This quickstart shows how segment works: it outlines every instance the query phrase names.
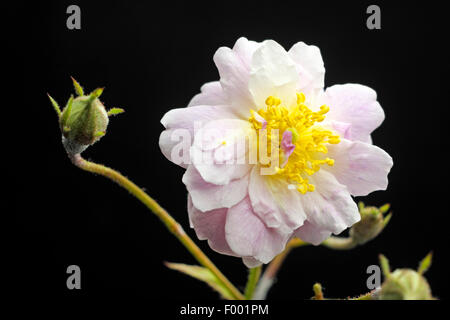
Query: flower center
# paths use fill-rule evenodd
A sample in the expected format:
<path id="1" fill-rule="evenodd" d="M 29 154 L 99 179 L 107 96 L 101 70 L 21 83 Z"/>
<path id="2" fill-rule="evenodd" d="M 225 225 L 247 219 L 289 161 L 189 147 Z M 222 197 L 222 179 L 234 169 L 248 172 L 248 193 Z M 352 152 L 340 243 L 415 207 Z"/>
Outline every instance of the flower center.
<path id="1" fill-rule="evenodd" d="M 278 164 L 282 160 L 281 165 L 275 167 L 274 174 L 287 180 L 291 184 L 288 186 L 296 189 L 303 194 L 315 190 L 315 186 L 308 181 L 307 177 L 312 175 L 320 169 L 322 165 L 326 164 L 330 166 L 334 165 L 334 159 L 319 157 L 317 153 L 328 154 L 327 144 L 336 144 L 340 142 L 340 136 L 318 124 L 325 119 L 325 114 L 329 111 L 329 107 L 325 105 L 321 106 L 319 111 L 315 112 L 311 111 L 305 103 L 305 95 L 302 93 L 297 93 L 297 101 L 295 106 L 287 107 L 282 104 L 280 99 L 272 96 L 268 97 L 265 102 L 268 107 L 262 108 L 257 111 L 251 110 L 252 116 L 248 119 L 256 130 L 259 138 L 263 134 L 267 136 L 267 153 L 271 160 L 276 159 Z M 272 152 L 272 139 L 278 139 L 278 149 Z M 266 167 L 270 167 L 272 163 L 260 164 Z M 258 140 L 258 150 L 260 150 L 261 139 Z"/>

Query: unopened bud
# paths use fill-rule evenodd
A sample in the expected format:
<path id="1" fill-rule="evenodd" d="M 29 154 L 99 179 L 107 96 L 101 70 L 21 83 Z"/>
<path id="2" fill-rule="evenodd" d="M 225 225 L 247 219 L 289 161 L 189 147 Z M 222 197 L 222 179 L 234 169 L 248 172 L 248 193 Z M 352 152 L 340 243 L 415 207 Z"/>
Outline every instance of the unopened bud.
<path id="1" fill-rule="evenodd" d="M 81 153 L 85 149 L 99 140 L 105 135 L 109 121 L 109 115 L 115 115 L 124 111 L 118 108 L 114 108 L 107 112 L 102 102 L 98 99 L 103 92 L 103 88 L 99 88 L 95 90 L 88 95 L 84 95 L 83 89 L 76 80 L 72 78 L 78 97 L 74 98 L 72 95 L 61 113 L 60 109 L 56 101 L 49 97 L 59 117 L 59 122 L 62 135 L 63 144 L 67 152 L 72 155 Z"/>
<path id="2" fill-rule="evenodd" d="M 388 260 L 382 255 L 380 255 L 380 260 L 385 278 L 385 280 L 381 287 L 379 295 L 379 299 L 384 300 L 430 300 L 434 299 L 429 285 L 423 274 L 431 264 L 431 254 L 429 254 L 421 263 L 418 271 L 410 269 L 397 269 L 391 273 Z"/>
<path id="3" fill-rule="evenodd" d="M 371 240 L 377 236 L 384 228 L 389 221 L 391 216 L 391 214 L 383 218 L 383 213 L 387 212 L 389 205 L 385 205 L 380 208 L 372 207 L 364 207 L 364 203 L 360 202 L 359 205 L 361 220 L 350 228 L 350 236 L 354 242 L 361 245 Z"/>
<path id="4" fill-rule="evenodd" d="M 397 269 L 387 278 L 381 287 L 381 290 L 379 298 L 382 300 L 429 300 L 433 299 L 429 285 L 426 279 L 416 271 L 411 269 Z"/>

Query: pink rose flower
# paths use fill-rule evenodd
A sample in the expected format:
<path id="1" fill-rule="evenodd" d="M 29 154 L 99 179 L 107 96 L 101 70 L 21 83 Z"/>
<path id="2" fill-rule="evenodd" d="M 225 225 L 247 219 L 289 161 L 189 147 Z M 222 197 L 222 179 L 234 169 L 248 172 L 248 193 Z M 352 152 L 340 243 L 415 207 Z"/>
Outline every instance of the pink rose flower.
<path id="1" fill-rule="evenodd" d="M 324 90 L 324 66 L 319 48 L 300 42 L 287 51 L 272 39 L 259 43 L 240 37 L 232 48 L 220 47 L 213 58 L 220 75 L 220 80 L 203 84 L 200 93 L 193 97 L 187 108 L 174 109 L 166 113 L 161 121 L 165 128 L 160 137 L 160 148 L 167 158 L 187 169 L 182 179 L 188 190 L 188 211 L 191 225 L 200 239 L 207 240 L 211 248 L 220 253 L 240 257 L 249 268 L 269 262 L 284 249 L 287 242 L 294 236 L 317 246 L 332 234 L 338 234 L 361 219 L 352 196 L 363 196 L 377 190 L 385 190 L 388 183 L 387 176 L 393 164 L 392 158 L 384 151 L 372 144 L 371 133 L 384 121 L 384 112 L 377 100 L 375 90 L 359 84 L 335 85 Z M 243 136 L 247 144 L 242 147 Z"/>

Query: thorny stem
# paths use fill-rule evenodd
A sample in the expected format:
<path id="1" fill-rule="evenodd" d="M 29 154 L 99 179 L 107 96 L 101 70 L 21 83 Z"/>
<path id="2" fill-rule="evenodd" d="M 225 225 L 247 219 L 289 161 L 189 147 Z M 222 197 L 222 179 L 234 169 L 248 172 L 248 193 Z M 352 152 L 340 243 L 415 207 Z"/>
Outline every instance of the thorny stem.
<path id="1" fill-rule="evenodd" d="M 248 281 L 247 282 L 244 295 L 247 300 L 251 300 L 253 297 L 256 286 L 260 278 L 262 267 L 263 266 L 257 266 L 259 267 L 251 268 L 249 271 Z"/>
<path id="2" fill-rule="evenodd" d="M 101 175 L 115 182 L 132 194 L 157 216 L 165 225 L 172 234 L 181 242 L 200 264 L 211 271 L 222 285 L 228 290 L 231 296 L 238 300 L 244 300 L 245 298 L 242 294 L 220 271 L 184 231 L 181 225 L 164 209 L 153 199 L 139 187 L 127 178 L 118 172 L 108 167 L 85 160 L 80 154 L 69 154 L 69 157 L 74 165 L 86 171 Z"/>

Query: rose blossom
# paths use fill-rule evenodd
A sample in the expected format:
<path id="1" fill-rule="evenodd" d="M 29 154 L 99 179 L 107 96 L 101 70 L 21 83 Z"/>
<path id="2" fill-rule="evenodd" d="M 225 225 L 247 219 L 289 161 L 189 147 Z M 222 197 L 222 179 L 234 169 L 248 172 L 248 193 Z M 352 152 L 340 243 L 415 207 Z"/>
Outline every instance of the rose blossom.
<path id="1" fill-rule="evenodd" d="M 168 159 L 186 168 L 183 181 L 188 191 L 188 211 L 191 224 L 200 240 L 207 240 L 212 249 L 223 254 L 241 257 L 248 268 L 269 262 L 284 249 L 287 242 L 294 236 L 317 246 L 332 234 L 338 234 L 361 219 L 352 196 L 364 196 L 376 190 L 385 190 L 388 183 L 387 176 L 393 164 L 392 159 L 385 151 L 373 145 L 370 134 L 384 121 L 384 113 L 376 98 L 375 91 L 365 86 L 357 84 L 334 85 L 324 90 L 324 65 L 319 49 L 299 41 L 288 52 L 272 39 L 259 43 L 240 37 L 232 48 L 220 47 L 213 58 L 220 75 L 220 81 L 209 82 L 202 86 L 200 93 L 193 97 L 187 108 L 173 109 L 165 114 L 161 121 L 165 128 L 160 137 L 160 149 Z M 179 161 L 180 132 L 186 133 L 188 147 L 182 150 L 184 162 Z M 237 146 L 245 136 L 248 144 L 244 149 Z M 250 161 L 252 150 L 259 150 L 254 161 Z M 269 161 L 263 157 L 266 151 Z"/>

